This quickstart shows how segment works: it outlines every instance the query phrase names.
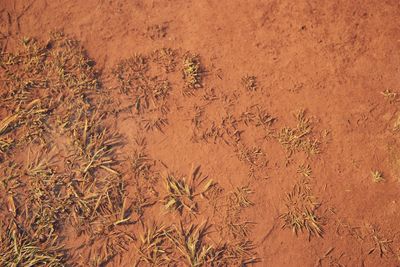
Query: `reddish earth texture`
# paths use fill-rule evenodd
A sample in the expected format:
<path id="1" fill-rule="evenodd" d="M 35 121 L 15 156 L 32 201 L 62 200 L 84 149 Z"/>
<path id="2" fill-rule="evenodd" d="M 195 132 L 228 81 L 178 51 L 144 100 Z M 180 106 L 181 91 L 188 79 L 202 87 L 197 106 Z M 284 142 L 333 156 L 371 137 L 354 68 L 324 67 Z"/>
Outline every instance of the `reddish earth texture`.
<path id="1" fill-rule="evenodd" d="M 113 0 L 62 1 L 56 0 L 18 1 L 0 0 L 0 116 L 0 155 L 1 163 L 0 206 L 1 230 L 0 266 L 399 266 L 400 252 L 399 220 L 400 154 L 400 94 L 400 1 L 256 1 L 161 1 Z"/>

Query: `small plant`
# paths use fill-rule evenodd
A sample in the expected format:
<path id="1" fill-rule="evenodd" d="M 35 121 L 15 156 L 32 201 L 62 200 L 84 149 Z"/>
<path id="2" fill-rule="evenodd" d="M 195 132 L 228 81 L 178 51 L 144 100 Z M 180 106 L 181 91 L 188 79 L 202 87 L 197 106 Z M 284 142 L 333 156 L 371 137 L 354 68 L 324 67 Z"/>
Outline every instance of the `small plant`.
<path id="1" fill-rule="evenodd" d="M 372 170 L 371 175 L 373 182 L 378 183 L 383 182 L 385 180 L 383 175 L 382 172 L 381 172 L 377 170 L 374 171 L 373 172 Z"/>
<path id="2" fill-rule="evenodd" d="M 199 225 L 192 224 L 188 227 L 184 227 L 182 223 L 178 226 L 176 226 L 172 232 L 167 234 L 168 239 L 175 245 L 180 255 L 185 261 L 189 266 L 194 267 L 205 266 L 213 261 L 213 247 L 205 242 L 205 237 L 210 226 L 206 222 Z"/>
<path id="3" fill-rule="evenodd" d="M 297 123 L 296 128 L 286 127 L 277 132 L 275 136 L 278 141 L 287 151 L 289 156 L 296 152 L 301 151 L 305 152 L 308 155 L 315 155 L 320 153 L 320 142 L 314 137 L 312 137 L 312 124 L 310 119 L 305 116 L 305 110 L 301 110 L 295 114 Z"/>
<path id="4" fill-rule="evenodd" d="M 177 64 L 176 60 L 177 52 L 174 50 L 170 48 L 163 48 L 161 49 L 156 50 L 152 53 L 152 57 L 153 61 L 163 68 L 166 73 L 174 72 Z"/>
<path id="5" fill-rule="evenodd" d="M 309 237 L 313 236 L 317 236 L 322 237 L 323 232 L 321 224 L 321 218 L 316 214 L 319 204 L 315 201 L 315 197 L 312 194 L 311 189 L 307 181 L 303 180 L 297 183 L 296 183 L 291 192 L 286 195 L 285 203 L 287 211 L 280 216 L 284 222 L 282 228 L 290 227 L 296 235 L 300 232 L 307 231 L 309 235 Z"/>
<path id="6" fill-rule="evenodd" d="M 396 101 L 398 101 L 398 93 L 394 92 L 390 91 L 392 90 L 387 89 L 381 92 L 381 93 L 385 98 L 389 100 L 390 103 L 392 103 Z"/>
<path id="7" fill-rule="evenodd" d="M 183 179 L 177 179 L 172 175 L 168 175 L 166 179 L 166 186 L 168 194 L 165 198 L 165 207 L 168 209 L 174 209 L 182 213 L 184 209 L 187 209 L 189 212 L 194 213 L 197 211 L 197 204 L 194 200 L 194 188 L 190 185 Z"/>
<path id="8" fill-rule="evenodd" d="M 186 88 L 187 90 L 183 92 L 187 94 L 188 94 L 192 93 L 190 89 L 196 89 L 202 87 L 202 70 L 199 57 L 198 56 L 188 53 L 184 56 L 183 65 L 183 78 L 185 82 Z"/>
<path id="9" fill-rule="evenodd" d="M 249 201 L 249 196 L 255 192 L 248 187 L 246 186 L 243 187 L 237 187 L 232 193 L 231 191 L 230 198 L 231 204 L 233 207 L 244 208 L 249 207 L 254 205 L 254 204 L 250 199 Z"/>
<path id="10" fill-rule="evenodd" d="M 198 179 L 201 178 L 200 167 L 197 167 L 191 175 L 188 182 L 185 178 L 177 178 L 173 175 L 167 175 L 165 181 L 167 192 L 167 194 L 164 199 L 164 204 L 167 210 L 177 210 L 180 214 L 185 210 L 193 214 L 197 212 L 198 205 L 194 198 L 200 195 L 204 196 L 209 189 L 214 186 L 214 182 L 210 179 L 206 181 L 207 177 L 203 178 L 198 182 Z M 201 191 L 197 189 L 198 185 L 199 187 L 204 181 L 205 183 Z"/>
<path id="11" fill-rule="evenodd" d="M 170 253 L 170 246 L 167 241 L 169 241 L 167 237 L 171 232 L 171 228 L 167 227 L 153 223 L 151 227 L 145 227 L 144 232 L 141 236 L 139 240 L 140 244 L 137 249 L 139 256 L 137 263 L 144 262 L 147 264 L 154 266 L 163 266 L 167 265 L 172 260 L 169 255 Z"/>
<path id="12" fill-rule="evenodd" d="M 312 170 L 310 165 L 308 164 L 303 164 L 298 167 L 297 172 L 298 173 L 305 177 L 310 177 L 312 173 Z"/>

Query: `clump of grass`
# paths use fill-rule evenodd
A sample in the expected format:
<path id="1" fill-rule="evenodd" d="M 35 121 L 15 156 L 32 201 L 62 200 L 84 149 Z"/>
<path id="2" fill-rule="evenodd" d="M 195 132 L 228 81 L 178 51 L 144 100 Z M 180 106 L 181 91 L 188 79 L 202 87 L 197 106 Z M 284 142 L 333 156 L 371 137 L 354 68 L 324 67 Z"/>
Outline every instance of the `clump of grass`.
<path id="1" fill-rule="evenodd" d="M 217 95 L 214 88 L 210 88 L 212 89 L 205 89 L 205 92 L 203 96 L 202 95 L 202 100 L 203 100 L 208 103 L 210 103 L 221 98 L 218 96 Z"/>
<path id="2" fill-rule="evenodd" d="M 312 170 L 310 165 L 308 164 L 303 164 L 298 167 L 297 172 L 298 173 L 305 177 L 310 177 L 312 173 Z"/>
<path id="3" fill-rule="evenodd" d="M 155 161 L 151 159 L 148 155 L 145 150 L 146 146 L 145 141 L 146 140 L 142 139 L 139 144 L 139 148 L 134 150 L 133 155 L 131 161 L 131 167 L 137 181 L 144 180 L 148 181 L 153 184 L 155 184 L 159 179 L 159 174 L 155 169 L 154 171 L 155 165 Z"/>
<path id="4" fill-rule="evenodd" d="M 51 151 L 43 151 L 42 153 L 38 153 L 33 161 L 30 161 L 24 172 L 27 176 L 27 198 L 25 202 L 25 209 L 22 210 L 22 215 L 25 219 L 28 230 L 30 230 L 32 237 L 43 242 L 56 238 L 57 238 L 57 232 L 61 226 L 61 221 L 66 219 L 69 205 L 67 196 L 61 192 L 66 188 L 65 183 L 66 183 L 65 178 L 56 173 L 54 163 L 49 155 L 51 155 Z"/>
<path id="5" fill-rule="evenodd" d="M 15 140 L 11 138 L 7 137 L 2 137 L 4 138 L 0 138 L 0 160 L 12 149 L 15 144 Z"/>
<path id="6" fill-rule="evenodd" d="M 398 115 L 396 120 L 393 125 L 393 129 L 396 133 L 397 132 L 400 130 L 400 115 Z"/>
<path id="7" fill-rule="evenodd" d="M 250 207 L 255 204 L 250 200 L 250 196 L 255 192 L 247 186 L 243 186 L 241 187 L 236 187 L 233 191 L 228 194 L 227 208 L 225 216 L 224 221 L 225 226 L 229 235 L 236 239 L 242 240 L 247 238 L 250 232 L 251 227 L 254 223 L 250 221 L 246 220 L 242 220 L 240 216 L 242 210 Z"/>
<path id="8" fill-rule="evenodd" d="M 145 74 L 149 70 L 148 60 L 146 56 L 139 54 L 137 54 L 129 58 L 121 61 L 117 65 L 113 70 L 113 73 L 119 82 L 120 84 L 120 91 L 126 94 L 131 92 L 133 86 L 135 81 L 140 83 L 140 79 L 143 79 Z"/>
<path id="9" fill-rule="evenodd" d="M 205 242 L 205 237 L 210 226 L 206 222 L 199 225 L 192 224 L 185 228 L 181 222 L 179 226 L 175 226 L 172 232 L 167 234 L 167 238 L 172 242 L 177 249 L 179 254 L 181 258 L 183 258 L 188 265 L 193 267 L 202 266 L 212 263 L 214 257 L 213 252 L 213 247 Z"/>
<path id="10" fill-rule="evenodd" d="M 381 93 L 385 98 L 389 100 L 390 104 L 391 103 L 398 101 L 398 93 L 394 92 L 393 92 L 389 89 L 387 89 L 381 92 Z"/>
<path id="11" fill-rule="evenodd" d="M 13 146 L 31 143 L 34 142 L 43 144 L 45 143 L 46 133 L 48 133 L 49 128 L 47 124 L 49 109 L 40 105 L 40 103 L 36 101 L 31 101 L 23 110 L 22 108 L 10 115 L 5 117 L 0 123 L 0 151 L 4 153 L 9 151 Z"/>
<path id="12" fill-rule="evenodd" d="M 181 214 L 185 208 L 187 210 L 192 213 L 197 212 L 197 204 L 194 200 L 194 190 L 192 186 L 187 183 L 184 179 L 178 179 L 171 175 L 168 175 L 166 179 L 166 186 L 168 193 L 164 200 L 165 202 L 165 207 L 168 209 L 173 209 L 179 211 Z"/>
<path id="13" fill-rule="evenodd" d="M 254 147 L 250 148 L 246 146 L 239 144 L 238 144 L 235 150 L 237 156 L 239 160 L 243 161 L 251 166 L 258 166 L 262 164 L 263 164 L 263 157 L 264 153 L 262 152 L 261 148 L 257 147 Z"/>
<path id="14" fill-rule="evenodd" d="M 247 186 L 244 186 L 236 188 L 226 196 L 225 209 L 222 222 L 217 224 L 217 229 L 221 234 L 221 236 L 226 236 L 227 242 L 225 242 L 222 248 L 218 250 L 220 258 L 220 263 L 224 266 L 245 266 L 245 265 L 257 262 L 258 260 L 254 251 L 255 246 L 254 246 L 249 238 L 252 228 L 255 223 L 242 216 L 242 211 L 254 205 L 249 196 L 255 192 Z"/>
<path id="15" fill-rule="evenodd" d="M 183 66 L 183 70 L 182 68 L 184 83 L 185 81 L 185 89 L 184 94 L 191 94 L 193 93 L 192 89 L 202 88 L 202 75 L 203 71 L 201 66 L 200 59 L 197 55 L 193 55 L 189 53 L 184 54 Z"/>
<path id="16" fill-rule="evenodd" d="M 249 177 L 255 178 L 267 178 L 267 177 L 264 172 L 264 167 L 266 167 L 268 163 L 268 161 L 264 152 L 258 147 L 248 147 L 239 142 L 235 147 L 235 151 L 236 155 L 240 161 L 243 161 L 247 166 L 248 164 L 249 172 Z"/>
<path id="17" fill-rule="evenodd" d="M 177 178 L 170 174 L 166 176 L 165 181 L 166 188 L 167 194 L 164 199 L 164 204 L 166 209 L 171 210 L 175 210 L 182 214 L 183 211 L 185 210 L 192 214 L 196 213 L 198 209 L 198 205 L 194 198 L 200 195 L 204 195 L 214 184 L 213 180 L 209 179 L 205 177 L 198 181 L 199 178 L 201 178 L 200 167 L 197 167 L 194 171 L 190 176 L 189 180 L 182 178 Z M 204 183 L 201 189 L 197 188 Z"/>
<path id="18" fill-rule="evenodd" d="M 136 55 L 120 62 L 113 71 L 119 85 L 119 90 L 123 93 L 132 97 L 133 98 L 132 105 L 138 113 L 142 113 L 146 111 L 150 111 L 158 108 L 163 105 L 171 89 L 169 81 L 165 79 L 161 79 L 156 76 L 152 76 L 148 73 L 149 69 L 149 61 L 148 57 L 141 55 Z"/>
<path id="19" fill-rule="evenodd" d="M 138 265 L 142 262 L 149 265 L 154 266 L 164 266 L 169 264 L 173 260 L 170 256 L 171 252 L 170 244 L 168 244 L 169 239 L 166 237 L 171 234 L 171 228 L 160 225 L 154 223 L 149 227 L 145 226 L 144 233 L 140 237 L 139 241 L 140 243 L 137 249 L 139 256 L 136 265 Z"/>
<path id="20" fill-rule="evenodd" d="M 237 144 L 240 140 L 240 136 L 242 132 L 238 127 L 238 122 L 234 116 L 227 114 L 221 118 L 220 122 L 211 121 L 209 125 L 205 127 L 198 133 L 195 132 L 194 138 L 197 142 L 198 139 L 208 142 L 211 140 L 215 143 L 219 140 L 223 142 L 228 145 Z M 201 115 L 201 109 L 199 114 Z M 194 128 L 198 131 L 199 129 Z"/>
<path id="21" fill-rule="evenodd" d="M 196 105 L 194 107 L 194 115 L 192 117 L 191 122 L 194 128 L 195 129 L 199 129 L 202 123 L 202 119 L 204 115 L 204 107 Z"/>
<path id="22" fill-rule="evenodd" d="M 251 221 L 239 221 L 235 219 L 237 218 L 227 218 L 226 222 L 226 226 L 229 234 L 235 239 L 237 239 L 244 240 L 248 238 L 251 231 L 252 227 L 255 223 Z"/>
<path id="23" fill-rule="evenodd" d="M 245 90 L 253 92 L 257 90 L 258 88 L 257 78 L 255 76 L 245 75 L 246 76 L 242 77 L 241 82 L 242 85 Z"/>
<path id="24" fill-rule="evenodd" d="M 151 56 L 154 62 L 155 62 L 160 66 L 163 68 L 166 73 L 174 72 L 177 64 L 176 59 L 177 55 L 176 51 L 170 48 L 163 48 L 154 51 Z"/>
<path id="25" fill-rule="evenodd" d="M 2 225 L 0 231 L 0 265 L 8 267 L 17 266 L 43 266 L 58 267 L 65 266 L 65 258 L 59 247 L 55 244 L 49 244 L 48 246 L 44 246 L 38 242 L 38 240 L 30 237 L 26 231 L 25 231 L 14 222 L 10 222 L 7 226 Z"/>
<path id="26" fill-rule="evenodd" d="M 384 181 L 385 180 L 382 172 L 381 172 L 377 170 L 371 172 L 372 181 L 376 183 L 379 183 Z"/>
<path id="27" fill-rule="evenodd" d="M 88 116 L 82 116 L 81 120 L 75 124 L 71 130 L 73 140 L 73 144 L 75 147 L 75 160 L 80 164 L 80 172 L 84 175 L 100 168 L 114 175 L 118 175 L 118 172 L 111 167 L 117 164 L 117 161 L 115 157 L 115 149 L 122 144 L 122 137 L 116 132 L 110 131 L 110 129 L 105 127 L 100 123 L 103 117 L 96 111 Z"/>
<path id="28" fill-rule="evenodd" d="M 280 216 L 284 220 L 283 228 L 291 228 L 296 235 L 300 232 L 308 231 L 309 237 L 313 236 L 317 236 L 322 237 L 323 231 L 321 224 L 321 219 L 316 213 L 319 206 L 319 203 L 316 202 L 315 198 L 312 194 L 311 189 L 309 184 L 305 179 L 295 184 L 291 192 L 286 195 L 285 203 L 287 211 Z"/>
<path id="29" fill-rule="evenodd" d="M 286 149 L 290 157 L 294 152 L 303 151 L 310 155 L 314 155 L 320 153 L 320 142 L 315 138 L 311 136 L 312 130 L 312 124 L 310 119 L 305 117 L 305 110 L 301 110 L 294 115 L 297 121 L 297 124 L 295 128 L 286 127 L 277 132 L 275 136 L 279 143 L 281 143 Z"/>
<path id="30" fill-rule="evenodd" d="M 250 195 L 254 193 L 254 191 L 247 186 L 242 186 L 244 187 L 237 187 L 230 195 L 230 199 L 232 207 L 236 207 L 245 208 L 255 205 L 254 204 L 249 198 Z"/>

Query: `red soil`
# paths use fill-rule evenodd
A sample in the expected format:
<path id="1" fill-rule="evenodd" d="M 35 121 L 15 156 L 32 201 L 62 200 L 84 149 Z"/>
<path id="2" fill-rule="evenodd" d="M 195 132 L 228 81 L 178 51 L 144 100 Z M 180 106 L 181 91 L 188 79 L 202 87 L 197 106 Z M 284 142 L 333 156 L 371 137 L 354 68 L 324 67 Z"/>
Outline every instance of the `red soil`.
<path id="1" fill-rule="evenodd" d="M 163 47 L 169 47 L 198 54 L 205 69 L 202 88 L 192 97 L 183 97 L 179 89 L 182 85 L 180 71 L 169 76 L 173 86 L 167 125 L 162 132 L 145 132 L 149 155 L 176 173 L 188 174 L 192 166 L 201 165 L 202 171 L 228 191 L 238 186 L 248 185 L 255 191 L 251 198 L 255 205 L 246 210 L 246 218 L 256 223 L 250 235 L 261 261 L 255 266 L 397 266 L 400 246 L 397 226 L 400 218 L 398 197 L 400 172 L 400 145 L 393 126 L 398 114 L 398 106 L 386 100 L 381 92 L 387 89 L 395 91 L 400 89 L 400 29 L 399 25 L 400 5 L 398 1 L 236 1 L 96 1 L 92 0 L 82 1 L 16 1 L 0 0 L 0 36 L 4 51 L 12 51 L 23 36 L 31 36 L 43 40 L 47 40 L 49 31 L 59 29 L 80 41 L 96 64 L 106 86 L 113 86 L 111 71 L 119 61 L 137 53 L 145 54 Z M 228 111 L 237 116 L 251 105 L 258 104 L 276 119 L 273 128 L 295 127 L 296 122 L 292 114 L 303 107 L 315 126 L 313 130 L 321 141 L 321 152 L 313 157 L 298 152 L 286 163 L 284 148 L 275 139 L 265 139 L 257 127 L 243 128 L 242 141 L 251 147 L 259 147 L 265 152 L 268 165 L 260 170 L 261 178 L 253 179 L 248 176 L 249 167 L 237 158 L 232 147 L 221 142 L 192 142 L 194 105 L 202 105 L 201 96 L 212 88 L 220 99 L 204 106 L 204 122 L 206 126 L 212 121 L 219 121 L 225 110 L 223 96 L 238 96 Z M 306 233 L 293 234 L 289 229 L 281 229 L 283 222 L 279 217 L 285 210 L 284 198 L 298 179 L 297 167 L 304 162 L 311 165 L 313 193 L 322 204 L 318 211 L 323 220 L 324 237 L 309 237 Z M 135 119 L 121 119 L 111 122 L 126 138 L 125 152 L 132 150 L 135 137 L 140 130 Z M 379 235 L 391 241 L 392 252 L 380 256 L 370 230 L 372 226 L 379 230 Z M 240 79 L 247 74 L 256 76 L 259 87 L 256 92 L 245 92 Z M 134 253 L 123 253 L 122 261 L 111 262 L 108 266 L 131 266 Z M 163 220 L 164 215 L 154 208 L 144 214 L 144 221 Z M 386 181 L 377 184 L 372 182 L 371 173 L 374 169 L 382 171 Z M 148 28 L 154 25 L 165 25 L 165 32 L 153 32 Z M 126 104 L 130 101 L 113 92 L 116 101 Z M 363 239 L 356 239 L 354 232 L 360 229 Z M 74 240 L 68 240 L 68 247 L 77 246 Z M 326 138 L 320 136 L 324 130 L 330 131 Z"/>

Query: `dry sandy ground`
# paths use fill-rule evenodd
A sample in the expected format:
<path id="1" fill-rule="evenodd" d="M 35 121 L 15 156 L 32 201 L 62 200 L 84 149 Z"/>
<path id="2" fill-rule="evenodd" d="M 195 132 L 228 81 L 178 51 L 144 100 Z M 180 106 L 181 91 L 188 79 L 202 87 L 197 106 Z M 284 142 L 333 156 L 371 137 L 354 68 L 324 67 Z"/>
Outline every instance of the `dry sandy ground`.
<path id="1" fill-rule="evenodd" d="M 128 108 L 104 122 L 120 133 L 125 141 L 119 152 L 122 159 L 128 158 L 136 148 L 138 135 L 146 138 L 146 154 L 155 161 L 161 177 L 154 189 L 155 204 L 145 209 L 139 222 L 120 226 L 136 238 L 104 266 L 132 266 L 138 258 L 137 244 L 142 227 L 154 221 L 166 223 L 181 221 L 186 225 L 207 220 L 213 227 L 206 242 L 218 244 L 230 238 L 218 230 L 224 221 L 218 197 L 207 200 L 199 197 L 200 207 L 197 215 L 165 212 L 160 204 L 166 194 L 163 179 L 168 172 L 184 177 L 197 166 L 228 195 L 238 188 L 248 188 L 249 205 L 241 210 L 240 220 L 250 222 L 246 239 L 253 243 L 257 266 L 399 266 L 400 240 L 398 235 L 399 211 L 400 147 L 396 125 L 399 114 L 396 91 L 400 91 L 400 1 L 316 1 L 312 0 L 286 1 L 269 0 L 265 1 L 179 1 L 95 0 L 79 1 L 39 0 L 16 1 L 0 0 L 0 35 L 3 52 L 17 51 L 23 37 L 32 37 L 46 43 L 52 30 L 62 30 L 67 36 L 78 40 L 94 63 L 105 92 L 117 106 Z M 160 75 L 154 65 L 149 72 L 156 77 L 167 77 L 171 85 L 164 125 L 157 129 L 147 129 L 145 114 L 137 114 L 132 106 L 136 102 L 132 95 L 120 93 L 113 71 L 121 61 L 138 54 L 147 55 L 160 48 L 176 49 L 176 70 Z M 282 216 L 290 209 L 287 199 L 295 184 L 305 180 L 310 186 L 308 194 L 319 204 L 312 207 L 323 232 L 321 236 L 308 234 L 307 229 L 294 235 Z M 182 59 L 188 50 L 201 61 L 201 87 L 192 90 L 194 95 L 181 94 L 185 85 L 182 79 Z M 71 266 L 89 264 L 78 254 L 87 255 L 91 245 L 79 246 L 81 241 L 65 228 L 59 232 L 71 258 L 68 262 Z M 296 128 L 303 119 L 312 126 L 303 141 L 309 143 L 291 152 L 279 134 Z M 115 166 L 127 183 L 134 183 L 133 173 L 123 166 Z M 274 119 L 265 124 L 257 123 L 258 115 L 265 111 Z M 224 132 L 222 137 L 217 134 L 204 137 L 213 125 Z M 371 172 L 381 171 L 384 181 L 374 183 Z M 256 78 L 255 88 L 246 88 L 246 77 Z M 133 201 L 135 192 L 129 189 L 127 202 Z M 21 159 L 23 149 L 12 152 Z M 292 116 L 305 109 L 304 117 Z M 4 207 L 1 213 L 11 216 Z M 309 164 L 312 173 L 304 171 Z"/>

